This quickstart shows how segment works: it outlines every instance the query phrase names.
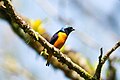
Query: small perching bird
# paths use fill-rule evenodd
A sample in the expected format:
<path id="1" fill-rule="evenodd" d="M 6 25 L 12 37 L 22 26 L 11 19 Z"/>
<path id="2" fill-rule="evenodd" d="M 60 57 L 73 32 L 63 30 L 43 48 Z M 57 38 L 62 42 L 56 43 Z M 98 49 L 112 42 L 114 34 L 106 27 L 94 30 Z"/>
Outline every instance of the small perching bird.
<path id="1" fill-rule="evenodd" d="M 54 45 L 56 48 L 61 49 L 65 42 L 68 36 L 71 32 L 75 30 L 74 28 L 73 30 L 73 27 L 66 26 L 68 27 L 64 28 L 63 28 L 59 30 L 59 31 L 54 34 L 50 41 L 50 44 Z M 52 57 L 52 53 L 51 52 L 48 56 L 46 66 L 49 66 L 51 57 Z"/>

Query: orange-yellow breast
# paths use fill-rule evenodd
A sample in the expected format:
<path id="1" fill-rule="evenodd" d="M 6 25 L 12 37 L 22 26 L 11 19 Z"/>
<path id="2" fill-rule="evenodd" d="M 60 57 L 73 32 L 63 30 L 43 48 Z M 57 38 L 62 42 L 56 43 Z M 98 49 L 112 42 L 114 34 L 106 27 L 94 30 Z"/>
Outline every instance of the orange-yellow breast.
<path id="1" fill-rule="evenodd" d="M 54 44 L 55 47 L 60 49 L 64 44 L 67 38 L 67 34 L 62 32 L 59 32 L 58 34 L 58 38 Z"/>

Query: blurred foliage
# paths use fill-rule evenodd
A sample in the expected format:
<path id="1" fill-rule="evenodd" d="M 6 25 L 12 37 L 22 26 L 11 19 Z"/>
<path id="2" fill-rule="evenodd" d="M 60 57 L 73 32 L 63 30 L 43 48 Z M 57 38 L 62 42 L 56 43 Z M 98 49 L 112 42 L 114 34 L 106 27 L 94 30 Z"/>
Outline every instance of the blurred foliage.
<path id="1" fill-rule="evenodd" d="M 34 75 L 24 67 L 23 68 L 22 64 L 18 63 L 18 62 L 14 56 L 10 54 L 4 54 L 6 55 L 2 56 L 3 60 L 2 59 L 2 63 L 0 63 L 0 71 L 1 69 L 0 73 L 4 74 L 6 76 L 3 76 L 4 80 L 15 80 L 13 79 L 18 80 L 19 80 L 23 78 L 23 79 L 28 80 L 37 80 L 35 75 Z"/>
<path id="2" fill-rule="evenodd" d="M 112 59 L 109 59 L 108 62 L 109 62 L 108 67 L 106 73 L 106 80 L 116 80 L 116 69 L 113 64 L 114 64 Z"/>
<path id="3" fill-rule="evenodd" d="M 42 20 L 38 19 L 39 20 L 34 20 L 30 19 L 29 22 L 33 29 L 40 34 L 43 34 L 47 31 L 43 28 L 42 24 Z"/>

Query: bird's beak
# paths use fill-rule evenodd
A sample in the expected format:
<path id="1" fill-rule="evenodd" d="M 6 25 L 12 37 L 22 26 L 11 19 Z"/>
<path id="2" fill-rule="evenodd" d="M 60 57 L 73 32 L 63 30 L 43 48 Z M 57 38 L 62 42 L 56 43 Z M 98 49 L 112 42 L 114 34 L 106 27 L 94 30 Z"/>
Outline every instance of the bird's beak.
<path id="1" fill-rule="evenodd" d="M 72 29 L 72 31 L 75 31 L 75 29 Z"/>

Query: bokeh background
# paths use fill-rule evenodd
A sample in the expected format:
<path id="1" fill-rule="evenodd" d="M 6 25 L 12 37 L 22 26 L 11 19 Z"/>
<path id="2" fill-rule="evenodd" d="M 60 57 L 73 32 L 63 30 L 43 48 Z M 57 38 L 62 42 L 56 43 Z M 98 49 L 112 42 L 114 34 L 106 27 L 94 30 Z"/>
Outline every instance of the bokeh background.
<path id="1" fill-rule="evenodd" d="M 38 19 L 42 20 L 43 27 L 45 28 L 48 34 L 52 36 L 53 34 L 61 28 L 67 25 L 73 26 L 76 30 L 76 31 L 71 34 L 70 35 L 65 45 L 67 45 L 69 48 L 81 53 L 81 55 L 90 60 L 91 63 L 95 68 L 98 61 L 98 57 L 100 52 L 100 48 L 103 47 L 104 51 L 104 53 L 114 46 L 115 43 L 120 40 L 120 36 L 119 38 L 120 32 L 120 9 L 119 11 L 120 5 L 120 1 L 118 0 L 12 0 L 13 6 L 14 4 L 15 9 L 19 14 L 28 18 L 32 20 L 36 20 Z M 36 59 L 36 52 L 32 49 L 22 40 L 13 32 L 9 24 L 4 20 L 0 19 L 0 80 L 53 80 L 70 80 L 63 73 L 62 71 L 58 70 L 54 70 L 52 66 L 48 67 L 45 66 L 46 61 L 40 56 L 40 57 Z M 120 78 L 120 71 L 119 66 L 120 68 L 120 62 L 115 62 L 114 66 L 117 70 L 117 80 L 119 80 Z M 120 50 L 115 51 L 111 56 L 112 57 L 120 57 Z M 106 63 L 103 68 L 102 75 L 103 78 L 105 78 L 105 74 L 107 63 Z"/>

